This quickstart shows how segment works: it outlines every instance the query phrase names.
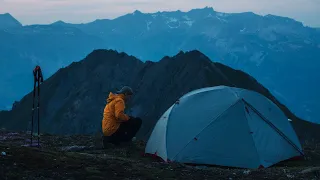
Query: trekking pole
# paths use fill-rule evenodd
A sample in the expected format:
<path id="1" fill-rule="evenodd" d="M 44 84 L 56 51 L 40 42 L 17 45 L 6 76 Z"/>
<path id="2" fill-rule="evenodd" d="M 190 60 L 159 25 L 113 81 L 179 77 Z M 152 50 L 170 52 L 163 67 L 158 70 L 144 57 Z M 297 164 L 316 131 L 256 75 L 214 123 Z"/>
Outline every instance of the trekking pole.
<path id="1" fill-rule="evenodd" d="M 37 106 L 38 116 L 38 147 L 40 147 L 40 82 L 43 82 L 43 78 L 42 73 L 40 66 L 36 66 L 34 70 L 33 69 L 34 81 L 34 87 L 33 100 L 32 117 L 31 137 L 31 147 L 32 145 L 33 128 L 34 112 L 34 105 L 35 95 L 36 85 L 38 82 L 38 86 L 37 88 L 38 94 L 37 98 L 38 102 Z"/>
<path id="2" fill-rule="evenodd" d="M 38 76 L 39 74 L 38 78 L 39 76 L 38 81 L 38 108 L 37 106 L 38 112 L 38 147 L 40 147 L 40 80 L 42 84 L 43 80 L 43 78 L 41 70 L 41 69 L 39 66 Z"/>
<path id="3" fill-rule="evenodd" d="M 33 134 L 33 126 L 34 114 L 34 110 L 35 106 L 34 108 L 35 104 L 34 106 L 35 101 L 35 97 L 36 85 L 36 79 L 34 79 L 34 83 L 33 98 L 33 102 L 32 111 L 32 115 L 31 130 L 31 142 L 30 146 L 32 146 Z"/>

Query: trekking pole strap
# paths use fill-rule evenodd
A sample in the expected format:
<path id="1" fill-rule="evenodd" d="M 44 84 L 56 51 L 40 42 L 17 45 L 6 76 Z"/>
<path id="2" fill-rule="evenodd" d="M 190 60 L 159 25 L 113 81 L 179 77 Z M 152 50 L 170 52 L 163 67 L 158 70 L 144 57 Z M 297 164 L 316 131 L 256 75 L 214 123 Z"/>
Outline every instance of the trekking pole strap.
<path id="1" fill-rule="evenodd" d="M 41 66 L 36 66 L 34 70 L 33 71 L 34 78 L 35 82 L 39 82 L 37 83 L 42 82 L 43 82 L 43 78 L 42 71 L 40 67 Z"/>

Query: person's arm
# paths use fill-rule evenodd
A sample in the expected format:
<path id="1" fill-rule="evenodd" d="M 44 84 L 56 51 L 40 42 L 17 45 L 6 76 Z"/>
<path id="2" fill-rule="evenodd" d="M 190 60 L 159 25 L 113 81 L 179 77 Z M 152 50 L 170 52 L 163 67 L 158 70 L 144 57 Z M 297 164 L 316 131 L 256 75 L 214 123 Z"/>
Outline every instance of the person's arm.
<path id="1" fill-rule="evenodd" d="M 116 102 L 115 105 L 115 115 L 116 119 L 120 122 L 124 122 L 129 120 L 130 118 L 129 116 L 124 113 L 125 105 L 124 101 L 120 100 Z"/>

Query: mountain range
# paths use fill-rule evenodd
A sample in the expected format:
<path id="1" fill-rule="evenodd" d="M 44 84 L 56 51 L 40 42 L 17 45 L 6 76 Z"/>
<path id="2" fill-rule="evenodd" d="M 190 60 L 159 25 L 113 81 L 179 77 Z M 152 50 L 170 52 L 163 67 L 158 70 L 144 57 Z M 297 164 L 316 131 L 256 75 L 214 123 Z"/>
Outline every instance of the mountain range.
<path id="1" fill-rule="evenodd" d="M 266 87 L 281 102 L 286 105 L 298 116 L 313 122 L 320 122 L 320 116 L 318 112 L 320 108 L 318 101 L 320 99 L 318 82 L 320 65 L 320 32 L 315 28 L 306 27 L 301 23 L 289 18 L 271 15 L 261 16 L 250 12 L 240 13 L 225 13 L 217 12 L 208 7 L 200 9 L 194 9 L 187 12 L 177 11 L 167 12 L 145 13 L 138 11 L 110 20 L 106 19 L 99 19 L 90 23 L 78 24 L 67 23 L 60 21 L 47 25 L 37 25 L 23 26 L 9 14 L 0 15 L 0 68 L 1 72 L 0 83 L 1 88 L 0 105 L 4 109 L 10 108 L 13 102 L 19 99 L 32 90 L 32 70 L 37 63 L 43 67 L 45 79 L 54 74 L 57 70 L 83 58 L 95 49 L 113 49 L 133 55 L 143 61 L 158 61 L 166 55 L 173 56 L 181 50 L 186 51 L 196 49 L 201 51 L 212 60 L 250 74 Z"/>
<path id="2" fill-rule="evenodd" d="M 41 132 L 56 134 L 93 134 L 101 131 L 101 123 L 103 111 L 109 92 L 114 92 L 118 88 L 125 85 L 131 86 L 135 94 L 127 106 L 127 113 L 133 116 L 137 116 L 143 118 L 143 125 L 138 134 L 137 138 L 147 139 L 158 119 L 165 111 L 183 95 L 193 90 L 205 87 L 222 85 L 239 87 L 255 91 L 261 93 L 275 103 L 290 119 L 301 141 L 312 139 L 320 140 L 319 130 L 320 125 L 311 123 L 303 120 L 295 116 L 286 106 L 282 104 L 264 87 L 251 76 L 241 71 L 233 69 L 220 63 L 212 62 L 207 56 L 196 50 L 188 52 L 181 52 L 172 57 L 166 56 L 158 62 L 144 62 L 132 56 L 111 50 L 95 50 L 84 59 L 59 70 L 52 76 L 45 81 L 41 86 L 40 119 L 40 128 Z M 20 101 L 15 103 L 11 111 L 0 111 L 0 126 L 12 130 L 30 130 L 31 120 L 31 109 L 33 94 L 29 93 Z"/>

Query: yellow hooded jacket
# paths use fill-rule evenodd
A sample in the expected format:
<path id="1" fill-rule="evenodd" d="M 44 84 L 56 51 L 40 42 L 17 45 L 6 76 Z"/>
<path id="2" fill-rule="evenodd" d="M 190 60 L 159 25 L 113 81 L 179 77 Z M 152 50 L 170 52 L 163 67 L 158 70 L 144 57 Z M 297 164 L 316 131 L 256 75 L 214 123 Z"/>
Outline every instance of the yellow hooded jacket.
<path id="1" fill-rule="evenodd" d="M 104 136 L 110 136 L 117 131 L 121 123 L 126 121 L 130 119 L 130 117 L 124 113 L 125 106 L 124 95 L 122 94 L 116 94 L 110 93 L 108 98 L 107 99 L 107 104 L 104 109 L 102 124 L 102 129 Z"/>

